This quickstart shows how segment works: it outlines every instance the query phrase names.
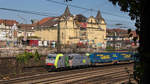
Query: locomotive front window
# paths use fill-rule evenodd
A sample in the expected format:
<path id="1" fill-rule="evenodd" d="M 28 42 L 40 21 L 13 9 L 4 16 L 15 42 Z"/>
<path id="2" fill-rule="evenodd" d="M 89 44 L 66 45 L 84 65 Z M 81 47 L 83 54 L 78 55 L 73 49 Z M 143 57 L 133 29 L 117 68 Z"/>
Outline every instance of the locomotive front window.
<path id="1" fill-rule="evenodd" d="M 47 57 L 50 59 L 55 59 L 57 57 L 49 56 Z"/>
<path id="2" fill-rule="evenodd" d="M 73 58 L 74 57 L 69 56 L 69 60 L 72 60 Z"/>
<path id="3" fill-rule="evenodd" d="M 59 57 L 59 60 L 61 60 L 61 57 Z"/>

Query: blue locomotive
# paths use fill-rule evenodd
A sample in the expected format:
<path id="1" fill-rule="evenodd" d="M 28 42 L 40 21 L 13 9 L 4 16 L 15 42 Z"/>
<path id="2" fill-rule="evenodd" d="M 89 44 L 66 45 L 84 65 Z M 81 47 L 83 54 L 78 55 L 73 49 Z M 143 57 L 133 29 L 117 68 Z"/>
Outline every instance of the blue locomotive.
<path id="1" fill-rule="evenodd" d="M 127 62 L 128 63 L 133 62 L 134 57 L 134 53 L 130 52 L 101 52 L 99 53 L 95 53 L 87 54 L 89 53 L 83 54 L 75 54 L 77 53 L 71 54 L 48 54 L 48 56 L 46 58 L 46 68 L 49 70 L 57 69 L 66 68 L 80 67 L 87 66 L 96 65 L 109 63 L 110 64 L 114 64 Z"/>

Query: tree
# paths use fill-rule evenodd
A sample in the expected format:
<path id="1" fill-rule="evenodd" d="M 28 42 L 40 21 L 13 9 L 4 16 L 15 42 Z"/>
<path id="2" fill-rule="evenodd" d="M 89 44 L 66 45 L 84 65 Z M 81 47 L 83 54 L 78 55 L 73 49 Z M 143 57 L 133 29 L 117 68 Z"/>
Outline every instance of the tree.
<path id="1" fill-rule="evenodd" d="M 86 22 L 87 18 L 81 14 L 77 14 L 79 15 L 76 15 L 75 20 L 77 20 L 79 22 Z"/>
<path id="2" fill-rule="evenodd" d="M 128 29 L 128 34 L 130 34 L 132 30 L 130 29 Z"/>
<path id="3" fill-rule="evenodd" d="M 150 40 L 148 40 L 149 36 L 150 27 L 149 22 L 149 17 L 150 13 L 148 12 L 150 9 L 149 5 L 148 0 L 108 0 L 113 3 L 111 4 L 118 5 L 121 7 L 121 11 L 128 12 L 129 12 L 129 16 L 131 17 L 131 20 L 136 20 L 135 27 L 136 25 L 137 29 L 136 31 L 139 35 L 140 40 L 139 38 L 139 40 L 140 46 L 138 50 L 139 51 L 140 59 L 140 63 L 142 64 L 143 72 L 143 76 L 139 79 L 141 79 L 141 83 L 144 84 L 149 84 L 149 79 L 150 69 L 148 68 L 150 63 L 150 50 L 149 48 L 150 44 Z"/>

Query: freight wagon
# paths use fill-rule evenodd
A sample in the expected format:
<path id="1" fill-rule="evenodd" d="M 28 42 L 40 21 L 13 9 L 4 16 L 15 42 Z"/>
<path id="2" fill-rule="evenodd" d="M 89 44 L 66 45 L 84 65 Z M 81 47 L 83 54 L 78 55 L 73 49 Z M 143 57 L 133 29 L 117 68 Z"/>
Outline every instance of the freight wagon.
<path id="1" fill-rule="evenodd" d="M 132 62 L 133 60 L 133 56 L 134 54 L 130 52 L 104 52 L 100 53 L 93 53 L 89 55 L 91 56 L 89 56 L 91 64 L 94 65 L 106 63 L 110 63 L 115 64 L 125 62 Z"/>

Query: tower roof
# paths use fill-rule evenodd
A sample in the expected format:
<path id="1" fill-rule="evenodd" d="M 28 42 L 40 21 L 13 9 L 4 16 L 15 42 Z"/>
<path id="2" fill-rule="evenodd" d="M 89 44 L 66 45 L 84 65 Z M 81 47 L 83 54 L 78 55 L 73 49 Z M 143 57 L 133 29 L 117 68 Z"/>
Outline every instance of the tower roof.
<path id="1" fill-rule="evenodd" d="M 96 16 L 96 18 L 98 21 L 103 20 L 104 20 L 101 15 L 100 10 L 98 10 L 98 12 Z"/>
<path id="2" fill-rule="evenodd" d="M 68 5 L 65 10 L 65 12 L 60 16 L 66 16 L 64 17 L 72 16 L 72 13 L 71 15 Z"/>

